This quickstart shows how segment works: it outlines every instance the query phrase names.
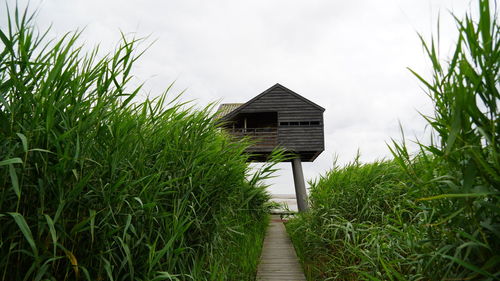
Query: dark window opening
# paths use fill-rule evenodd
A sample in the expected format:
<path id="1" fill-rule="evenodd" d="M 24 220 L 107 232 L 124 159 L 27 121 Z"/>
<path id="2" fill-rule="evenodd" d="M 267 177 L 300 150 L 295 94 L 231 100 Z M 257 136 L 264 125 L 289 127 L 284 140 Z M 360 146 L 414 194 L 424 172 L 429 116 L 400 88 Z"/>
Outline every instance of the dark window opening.
<path id="1" fill-rule="evenodd" d="M 317 126 L 321 125 L 321 122 L 319 121 L 303 121 L 299 122 L 280 122 L 279 125 L 282 126 Z"/>
<path id="2" fill-rule="evenodd" d="M 255 128 L 276 128 L 278 124 L 277 119 L 277 112 L 260 112 L 256 113 L 246 113 L 240 114 L 233 119 L 234 129 Z"/>

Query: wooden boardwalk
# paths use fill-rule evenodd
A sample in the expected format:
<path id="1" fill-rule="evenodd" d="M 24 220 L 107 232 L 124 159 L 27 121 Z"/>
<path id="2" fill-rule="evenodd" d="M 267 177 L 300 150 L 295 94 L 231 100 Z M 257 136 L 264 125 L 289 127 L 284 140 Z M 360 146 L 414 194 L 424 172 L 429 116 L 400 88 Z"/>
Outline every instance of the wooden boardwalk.
<path id="1" fill-rule="evenodd" d="M 267 231 L 263 246 L 260 263 L 258 269 L 257 276 L 257 280 L 262 281 L 306 281 L 302 268 L 296 255 L 295 250 L 287 233 L 285 227 L 281 221 L 279 215 L 272 215 L 270 225 Z"/>

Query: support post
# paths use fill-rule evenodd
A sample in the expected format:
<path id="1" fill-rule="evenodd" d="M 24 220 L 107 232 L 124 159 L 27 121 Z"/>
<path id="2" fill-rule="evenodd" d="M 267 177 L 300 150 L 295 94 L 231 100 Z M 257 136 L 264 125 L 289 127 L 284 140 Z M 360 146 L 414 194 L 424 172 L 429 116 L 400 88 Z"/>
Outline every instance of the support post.
<path id="1" fill-rule="evenodd" d="M 302 212 L 309 210 L 307 196 L 305 185 L 301 161 L 300 157 L 299 157 L 297 158 L 292 159 L 292 168 L 294 180 L 296 197 L 297 202 L 299 211 Z"/>

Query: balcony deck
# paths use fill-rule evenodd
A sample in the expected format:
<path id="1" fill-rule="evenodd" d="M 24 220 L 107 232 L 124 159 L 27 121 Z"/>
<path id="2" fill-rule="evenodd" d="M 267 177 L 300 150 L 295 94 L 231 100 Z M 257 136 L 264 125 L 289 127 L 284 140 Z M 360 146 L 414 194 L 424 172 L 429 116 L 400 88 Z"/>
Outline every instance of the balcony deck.
<path id="1" fill-rule="evenodd" d="M 278 131 L 276 127 L 269 128 L 231 128 L 227 130 L 229 134 L 235 138 L 240 139 L 246 137 L 255 143 L 248 149 L 250 153 L 251 152 L 269 152 L 273 150 L 278 144 Z"/>

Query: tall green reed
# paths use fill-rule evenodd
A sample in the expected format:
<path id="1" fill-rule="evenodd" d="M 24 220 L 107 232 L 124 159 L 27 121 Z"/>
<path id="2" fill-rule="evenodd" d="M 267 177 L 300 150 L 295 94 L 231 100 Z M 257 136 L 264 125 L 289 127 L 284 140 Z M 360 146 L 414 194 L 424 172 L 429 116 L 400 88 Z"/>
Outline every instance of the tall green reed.
<path id="1" fill-rule="evenodd" d="M 479 15 L 476 21 L 469 13 L 463 20 L 456 18 L 459 34 L 453 55 L 449 61 L 443 62 L 439 57 L 438 46 L 432 38 L 429 43 L 422 39 L 423 46 L 433 66 L 433 74 L 431 79 L 427 80 L 414 73 L 426 87 L 428 95 L 434 103 L 435 112 L 433 116 L 423 116 L 435 133 L 435 140 L 429 145 L 420 144 L 423 153 L 439 160 L 433 179 L 419 187 L 429 189 L 433 195 L 419 200 L 425 201 L 438 213 L 432 222 L 434 227 L 442 229 L 437 232 L 446 232 L 448 227 L 454 228 L 459 237 L 446 243 L 435 243 L 440 256 L 450 260 L 445 269 L 454 273 L 457 277 L 468 278 L 498 278 L 500 239 L 500 115 L 499 107 L 500 95 L 500 28 L 496 12 L 490 5 L 489 0 L 479 0 Z M 396 158 L 407 160 L 403 148 L 396 146 L 394 151 Z"/>
<path id="2" fill-rule="evenodd" d="M 249 181 L 248 156 L 243 153 L 248 143 L 232 142 L 222 134 L 213 119 L 211 106 L 197 110 L 169 98 L 169 89 L 157 98 L 138 103 L 134 102 L 142 87 L 129 87 L 133 64 L 141 55 L 135 51 L 139 40 L 124 37 L 114 53 L 102 56 L 96 49 L 86 54 L 78 43 L 79 33 L 69 33 L 58 40 L 48 40 L 47 33 L 39 33 L 33 25 L 33 16 L 26 11 L 16 9 L 6 17 L 6 28 L 0 30 L 2 46 L 0 54 L 0 280 L 235 280 L 232 276 L 252 276 L 256 266 L 248 265 L 258 254 L 247 255 L 247 259 L 230 259 L 258 245 L 266 218 L 264 202 L 270 197 L 260 181 L 273 173 L 273 162 Z M 240 243 L 248 248 L 235 248 L 233 243 Z M 277 153 L 275 161 L 282 155 Z"/>
<path id="3" fill-rule="evenodd" d="M 499 200 L 500 172 L 499 144 L 500 122 L 498 106 L 499 100 L 500 34 L 497 16 L 488 0 L 480 0 L 478 20 L 467 14 L 464 19 L 455 18 L 459 34 L 452 57 L 444 62 L 439 56 L 438 39 L 431 39 L 429 43 L 422 38 L 422 44 L 433 66 L 432 78 L 428 80 L 413 72 L 424 85 L 434 105 L 434 116 L 424 116 L 433 132 L 430 144 L 418 142 L 421 150 L 416 156 L 409 152 L 405 142 L 393 141 L 389 148 L 394 156 L 394 160 L 364 164 L 355 161 L 342 168 L 335 167 L 311 186 L 312 211 L 291 221 L 288 227 L 308 275 L 313 280 L 498 280 L 500 276 L 499 266 L 500 216 Z"/>
<path id="4" fill-rule="evenodd" d="M 311 211 L 289 221 L 287 227 L 301 259 L 309 280 L 355 280 L 366 279 L 365 274 L 379 280 L 391 280 L 395 274 L 408 276 L 408 280 L 417 280 L 423 266 L 415 263 L 414 253 L 419 240 L 425 240 L 425 231 L 418 226 L 424 219 L 415 201 L 423 194 L 415 190 L 406 171 L 394 161 L 380 161 L 364 165 L 356 160 L 343 167 L 335 166 L 317 181 L 311 183 Z M 424 170 L 425 166 L 415 164 L 415 170 Z"/>

